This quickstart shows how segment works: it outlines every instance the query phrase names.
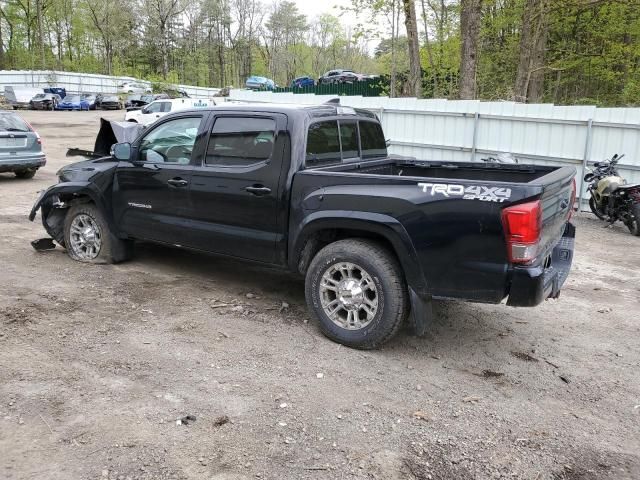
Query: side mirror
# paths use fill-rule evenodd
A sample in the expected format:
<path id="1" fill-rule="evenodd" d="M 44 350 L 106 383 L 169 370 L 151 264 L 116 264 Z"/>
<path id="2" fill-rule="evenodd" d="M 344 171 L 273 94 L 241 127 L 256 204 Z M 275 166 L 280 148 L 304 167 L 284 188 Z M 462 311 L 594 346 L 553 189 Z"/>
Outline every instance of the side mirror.
<path id="1" fill-rule="evenodd" d="M 142 108 L 141 112 L 144 114 L 148 114 L 149 112 L 148 108 L 147 107 L 143 107 L 145 108 Z"/>
<path id="2" fill-rule="evenodd" d="M 111 155 L 117 160 L 122 161 L 126 161 L 130 160 L 131 152 L 131 143 L 116 143 L 111 148 Z"/>

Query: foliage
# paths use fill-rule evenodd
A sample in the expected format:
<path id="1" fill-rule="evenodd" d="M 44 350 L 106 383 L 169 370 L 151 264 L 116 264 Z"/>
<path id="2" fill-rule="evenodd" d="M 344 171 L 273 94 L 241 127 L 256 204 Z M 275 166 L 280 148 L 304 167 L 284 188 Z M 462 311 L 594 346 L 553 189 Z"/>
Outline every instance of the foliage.
<path id="1" fill-rule="evenodd" d="M 356 13 L 361 24 L 355 29 L 346 29 L 338 17 L 327 14 L 308 19 L 291 0 L 281 0 L 270 6 L 260 0 L 0 0 L 0 69 L 66 70 L 130 76 L 164 84 L 186 83 L 201 86 L 242 86 L 249 74 L 266 76 L 286 87 L 294 76 L 309 75 L 317 78 L 331 68 L 348 68 L 368 74 L 381 74 L 386 80 L 381 91 L 395 95 L 407 94 L 409 60 L 401 0 L 347 0 L 342 7 Z M 640 105 L 640 0 L 483 0 L 475 91 L 480 99 L 509 100 L 517 97 L 516 79 L 536 76 L 536 95 L 530 99 L 561 104 Z M 420 38 L 423 97 L 458 97 L 461 61 L 460 0 L 415 0 Z M 524 17 L 533 4 L 545 18 L 535 18 L 543 31 L 536 44 L 538 56 L 531 63 L 523 62 L 522 56 L 527 50 Z"/>

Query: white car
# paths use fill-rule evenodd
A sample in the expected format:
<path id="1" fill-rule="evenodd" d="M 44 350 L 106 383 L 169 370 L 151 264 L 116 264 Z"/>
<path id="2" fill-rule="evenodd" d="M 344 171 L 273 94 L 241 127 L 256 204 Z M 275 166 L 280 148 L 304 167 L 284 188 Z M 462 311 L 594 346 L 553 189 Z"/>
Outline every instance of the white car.
<path id="1" fill-rule="evenodd" d="M 180 110 L 201 108 L 215 106 L 216 102 L 210 99 L 177 98 L 179 99 L 163 99 L 155 100 L 139 110 L 129 110 L 125 115 L 125 121 L 134 122 L 147 126 L 168 113 Z"/>
<path id="2" fill-rule="evenodd" d="M 151 93 L 152 89 L 150 85 L 141 83 L 128 82 L 124 82 L 118 86 L 118 93 L 124 94 L 145 93 Z"/>

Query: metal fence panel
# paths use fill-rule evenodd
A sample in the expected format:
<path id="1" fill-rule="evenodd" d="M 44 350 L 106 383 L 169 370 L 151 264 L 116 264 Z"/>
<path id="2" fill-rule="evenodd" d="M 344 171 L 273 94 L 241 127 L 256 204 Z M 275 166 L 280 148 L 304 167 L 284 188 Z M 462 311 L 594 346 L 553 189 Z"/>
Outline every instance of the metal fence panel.
<path id="1" fill-rule="evenodd" d="M 133 82 L 151 85 L 150 82 L 141 81 L 131 77 L 124 77 L 57 71 L 20 71 L 6 70 L 0 72 L 0 87 L 3 92 L 5 86 L 28 86 L 44 88 L 50 86 L 64 87 L 68 92 L 79 93 L 116 93 L 118 85 L 124 82 Z M 191 96 L 195 98 L 206 98 L 217 94 L 221 89 L 190 86 L 186 85 L 177 85 L 177 87 L 183 89 Z"/>
<path id="2" fill-rule="evenodd" d="M 451 101 L 444 99 L 429 99 L 345 96 L 339 98 L 342 105 L 368 109 L 378 115 L 390 144 L 389 152 L 428 160 L 466 161 L 500 153 L 511 153 L 525 163 L 553 165 L 573 165 L 578 169 L 577 182 L 583 201 L 586 193 L 581 180 L 587 167 L 616 153 L 627 153 L 618 169 L 629 182 L 640 182 L 640 108 L 598 108 L 594 106 L 558 106 L 551 104 L 522 104 L 510 102 Z M 291 103 L 293 99 L 285 94 L 231 90 L 230 99 L 252 102 L 264 102 Z M 294 103 L 320 104 L 336 96 L 295 95 Z"/>

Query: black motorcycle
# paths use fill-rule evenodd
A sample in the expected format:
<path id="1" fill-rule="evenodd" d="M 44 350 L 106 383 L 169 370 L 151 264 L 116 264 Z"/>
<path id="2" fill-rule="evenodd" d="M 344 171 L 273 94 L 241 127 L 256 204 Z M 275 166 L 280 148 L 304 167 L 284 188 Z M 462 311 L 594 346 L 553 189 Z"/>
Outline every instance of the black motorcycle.
<path id="1" fill-rule="evenodd" d="M 594 164 L 594 169 L 585 175 L 584 181 L 589 183 L 588 190 L 590 194 L 589 205 L 592 212 L 600 219 L 612 224 L 619 220 L 625 224 L 633 235 L 640 236 L 640 184 L 626 184 L 626 180 L 619 175 L 617 165 L 624 156 L 615 154 L 609 161 L 598 162 Z"/>

